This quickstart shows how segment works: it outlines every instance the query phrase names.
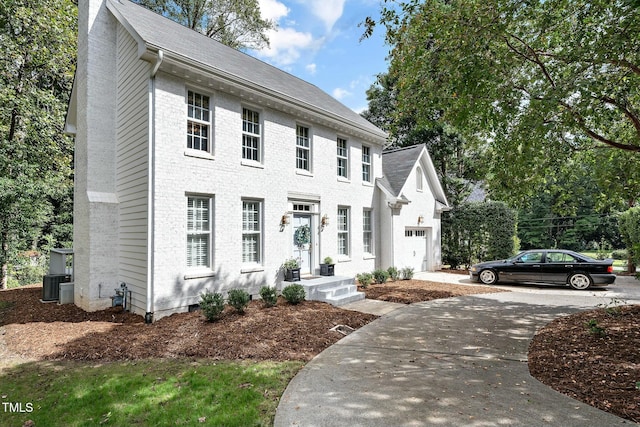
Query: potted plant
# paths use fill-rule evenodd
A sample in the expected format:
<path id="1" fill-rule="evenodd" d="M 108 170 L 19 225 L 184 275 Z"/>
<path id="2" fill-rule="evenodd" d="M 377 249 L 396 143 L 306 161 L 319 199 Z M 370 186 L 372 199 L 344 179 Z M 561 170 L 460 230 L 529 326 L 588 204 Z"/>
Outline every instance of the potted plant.
<path id="1" fill-rule="evenodd" d="M 320 275 L 323 276 L 334 276 L 334 269 L 335 265 L 331 257 L 325 257 L 323 263 L 320 264 Z"/>
<path id="2" fill-rule="evenodd" d="M 291 259 L 286 260 L 283 265 L 285 273 L 285 281 L 294 282 L 300 280 L 300 263 L 298 259 L 294 258 L 289 258 Z"/>

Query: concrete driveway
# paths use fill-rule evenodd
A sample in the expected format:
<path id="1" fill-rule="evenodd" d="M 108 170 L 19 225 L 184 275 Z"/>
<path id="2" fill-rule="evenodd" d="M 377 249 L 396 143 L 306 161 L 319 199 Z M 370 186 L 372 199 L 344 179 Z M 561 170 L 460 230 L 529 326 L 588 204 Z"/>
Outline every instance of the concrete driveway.
<path id="1" fill-rule="evenodd" d="M 275 427 L 290 426 L 522 426 L 607 426 L 632 423 L 572 399 L 554 391 L 529 375 L 527 363 L 527 347 L 536 330 L 557 317 L 601 305 L 607 298 L 600 293 L 580 292 L 555 288 L 539 291 L 534 288 L 511 292 L 462 297 L 415 304 L 398 308 L 343 339 L 316 357 L 292 380 L 282 398 L 275 419 Z M 454 280 L 461 283 L 468 279 L 463 276 Z M 438 278 L 419 276 L 430 281 Z"/>

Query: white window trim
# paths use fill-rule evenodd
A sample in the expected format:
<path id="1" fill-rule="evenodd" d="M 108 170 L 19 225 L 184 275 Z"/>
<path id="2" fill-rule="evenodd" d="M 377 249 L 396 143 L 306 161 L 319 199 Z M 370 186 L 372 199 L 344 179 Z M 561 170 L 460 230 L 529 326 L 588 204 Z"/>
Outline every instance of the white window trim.
<path id="1" fill-rule="evenodd" d="M 350 177 L 349 152 L 350 152 L 349 141 L 345 138 L 338 136 L 336 139 L 336 173 L 339 180 L 348 182 Z M 340 162 L 341 160 L 344 161 L 344 175 L 339 174 Z M 340 143 L 344 143 L 344 155 L 340 155 Z"/>
<path id="2" fill-rule="evenodd" d="M 263 208 L 263 201 L 258 199 L 248 199 L 242 199 L 242 237 L 241 241 L 242 245 L 242 272 L 247 272 L 258 271 L 262 268 L 264 261 L 264 231 Z M 257 212 L 258 230 L 245 231 L 244 224 L 245 203 L 256 203 L 258 206 Z M 245 253 L 244 252 L 244 237 L 249 234 L 258 236 L 257 255 L 257 261 L 244 262 Z"/>
<path id="3" fill-rule="evenodd" d="M 214 114 L 213 97 L 211 94 L 201 90 L 193 88 L 186 88 L 185 99 L 187 129 L 190 121 L 199 124 L 204 125 L 208 128 L 207 133 L 207 149 L 204 150 L 196 148 L 188 147 L 188 132 L 187 135 L 187 142 L 185 145 L 185 155 L 189 155 L 193 157 L 212 158 L 214 152 L 213 147 L 213 124 Z M 195 95 L 207 97 L 209 101 L 208 110 L 209 119 L 207 120 L 198 119 L 189 115 L 189 93 L 191 92 Z"/>
<path id="4" fill-rule="evenodd" d="M 351 211 L 350 207 L 346 206 L 338 206 L 336 220 L 337 218 L 337 226 L 338 230 L 337 241 L 338 245 L 337 249 L 339 260 L 349 260 L 351 256 L 351 222 L 350 217 Z M 340 236 L 345 234 L 346 238 L 345 247 L 346 253 L 342 254 L 340 252 Z M 341 210 L 346 210 L 345 219 L 345 224 L 346 230 L 341 230 L 340 215 Z"/>
<path id="5" fill-rule="evenodd" d="M 416 169 L 416 191 L 421 192 L 425 191 L 424 190 L 424 177 L 422 169 L 419 165 Z"/>
<path id="6" fill-rule="evenodd" d="M 375 256 L 374 223 L 373 213 L 373 209 L 369 208 L 363 208 L 362 220 L 363 228 L 362 226 L 363 240 L 363 250 L 365 258 L 370 258 Z M 370 251 L 366 251 L 364 243 L 364 239 L 365 233 L 369 233 L 369 241 Z M 365 212 L 369 212 L 369 230 L 365 230 Z"/>
<path id="7" fill-rule="evenodd" d="M 213 235 L 212 231 L 213 227 L 213 200 L 212 196 L 206 195 L 187 194 L 186 227 L 186 237 L 185 246 L 186 266 L 189 271 L 211 272 L 213 264 L 212 254 L 213 252 Z M 189 229 L 189 199 L 200 200 L 206 200 L 207 204 L 208 216 L 207 220 L 208 224 L 208 230 L 204 231 L 192 230 Z M 206 265 L 189 265 L 190 261 L 188 256 L 189 250 L 189 237 L 192 235 L 206 235 L 208 238 L 206 258 Z M 196 277 L 204 277 L 199 274 L 195 274 Z M 190 274 L 184 277 L 191 276 L 194 274 Z"/>
<path id="8" fill-rule="evenodd" d="M 241 112 L 242 131 L 241 150 L 241 163 L 244 165 L 256 167 L 261 167 L 263 163 L 263 142 L 264 136 L 263 115 L 261 110 L 250 106 L 244 106 L 243 104 Z M 258 122 L 257 124 L 259 133 L 257 134 L 250 132 L 244 130 L 244 114 L 245 110 L 249 111 L 258 115 Z M 244 152 L 245 148 L 244 141 L 245 135 L 252 138 L 257 138 L 257 159 L 249 159 L 244 157 Z"/>
<path id="9" fill-rule="evenodd" d="M 362 182 L 371 184 L 373 180 L 373 167 L 372 160 L 371 147 L 363 144 L 361 155 L 362 172 L 361 174 Z M 364 179 L 364 174 L 365 166 L 368 166 L 368 179 Z M 365 162 L 364 155 L 365 149 L 369 150 L 368 151 L 368 162 Z"/>
<path id="10" fill-rule="evenodd" d="M 296 126 L 296 139 L 295 143 L 296 151 L 295 149 L 296 163 L 296 170 L 304 174 L 312 174 L 313 168 L 312 154 L 313 144 L 312 131 L 311 127 L 304 124 L 297 123 Z M 302 168 L 298 167 L 298 150 L 303 150 L 307 152 L 307 168 Z M 303 128 L 307 130 L 307 134 L 306 139 L 308 142 L 308 147 L 303 146 L 298 143 L 300 137 L 298 133 L 299 128 Z"/>

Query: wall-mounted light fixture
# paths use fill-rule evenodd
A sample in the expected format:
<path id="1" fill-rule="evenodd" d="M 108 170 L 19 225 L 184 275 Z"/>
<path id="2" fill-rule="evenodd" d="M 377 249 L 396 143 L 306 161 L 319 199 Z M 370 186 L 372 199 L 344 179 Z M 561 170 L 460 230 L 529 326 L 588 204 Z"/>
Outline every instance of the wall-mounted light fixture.
<path id="1" fill-rule="evenodd" d="M 424 216 L 419 214 L 417 222 L 419 226 L 420 225 L 424 222 Z"/>
<path id="2" fill-rule="evenodd" d="M 283 227 L 289 224 L 290 220 L 289 218 L 290 218 L 288 214 L 286 214 L 286 213 L 282 215 L 280 223 L 281 227 Z"/>
<path id="3" fill-rule="evenodd" d="M 329 225 L 329 218 L 327 214 L 324 214 L 321 218 L 321 228 L 322 230 Z"/>

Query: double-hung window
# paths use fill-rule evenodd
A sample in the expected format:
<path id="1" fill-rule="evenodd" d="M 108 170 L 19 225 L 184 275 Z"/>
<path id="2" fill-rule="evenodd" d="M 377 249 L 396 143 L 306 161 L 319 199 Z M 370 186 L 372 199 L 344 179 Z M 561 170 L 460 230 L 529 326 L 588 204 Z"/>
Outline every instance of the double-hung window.
<path id="1" fill-rule="evenodd" d="M 261 253 L 261 235 L 262 231 L 261 222 L 261 202 L 253 200 L 243 200 L 242 205 L 242 262 L 245 264 L 259 264 L 262 262 Z"/>
<path id="2" fill-rule="evenodd" d="M 210 260 L 211 246 L 210 242 L 211 234 L 210 230 L 211 218 L 211 199 L 206 197 L 187 197 L 187 267 L 210 267 Z"/>
<path id="3" fill-rule="evenodd" d="M 338 254 L 341 255 L 348 256 L 349 254 L 349 207 L 339 207 L 337 212 L 338 244 Z"/>
<path id="4" fill-rule="evenodd" d="M 296 131 L 296 168 L 301 170 L 310 171 L 310 151 L 311 149 L 310 132 L 309 128 L 297 124 Z"/>
<path id="5" fill-rule="evenodd" d="M 371 182 L 371 158 L 370 147 L 366 146 L 362 146 L 362 180 L 365 182 Z"/>
<path id="6" fill-rule="evenodd" d="M 372 209 L 363 209 L 363 251 L 367 254 L 373 254 L 372 224 Z"/>
<path id="7" fill-rule="evenodd" d="M 260 162 L 261 161 L 260 156 L 261 137 L 260 120 L 259 113 L 255 111 L 245 108 L 243 108 L 242 119 L 242 158 L 248 160 Z"/>
<path id="8" fill-rule="evenodd" d="M 197 150 L 208 152 L 210 143 L 210 102 L 209 97 L 189 90 L 187 97 L 188 110 L 187 129 L 187 148 Z"/>
<path id="9" fill-rule="evenodd" d="M 348 178 L 348 153 L 347 140 L 339 137 L 337 139 L 337 176 L 339 177 Z"/>

